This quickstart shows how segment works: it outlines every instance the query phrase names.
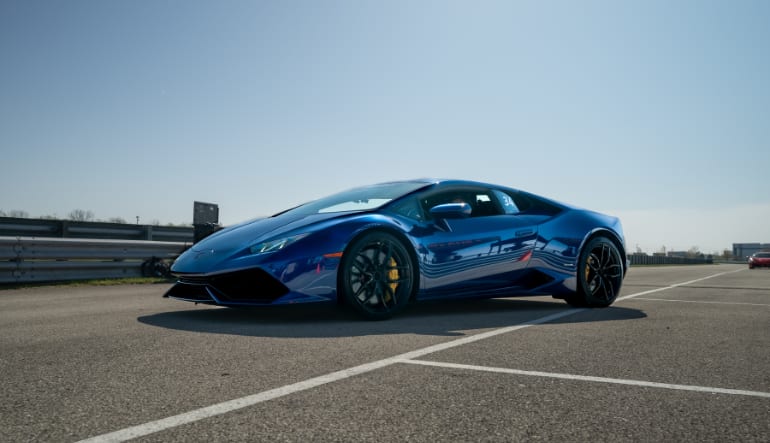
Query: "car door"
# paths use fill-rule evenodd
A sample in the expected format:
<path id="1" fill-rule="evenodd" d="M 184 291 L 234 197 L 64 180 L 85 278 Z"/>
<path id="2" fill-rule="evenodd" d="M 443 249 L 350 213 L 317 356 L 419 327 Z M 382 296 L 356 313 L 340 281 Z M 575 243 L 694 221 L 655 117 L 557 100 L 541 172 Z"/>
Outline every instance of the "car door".
<path id="1" fill-rule="evenodd" d="M 452 293 L 471 295 L 475 292 L 514 287 L 516 278 L 527 265 L 537 239 L 538 224 L 544 220 L 543 216 L 525 214 L 518 211 L 509 195 L 500 190 L 481 188 L 463 188 L 446 190 L 420 199 L 423 207 L 429 215 L 432 207 L 447 203 L 468 203 L 472 209 L 470 216 L 465 218 L 431 218 L 429 227 L 421 238 L 419 253 L 423 274 L 422 293 L 425 298 L 445 295 Z"/>

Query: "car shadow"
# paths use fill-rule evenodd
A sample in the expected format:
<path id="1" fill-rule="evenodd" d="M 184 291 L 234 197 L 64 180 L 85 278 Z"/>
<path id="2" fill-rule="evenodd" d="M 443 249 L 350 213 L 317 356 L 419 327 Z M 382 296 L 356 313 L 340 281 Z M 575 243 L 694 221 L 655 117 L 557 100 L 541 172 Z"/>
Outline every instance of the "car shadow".
<path id="1" fill-rule="evenodd" d="M 349 307 L 324 304 L 234 309 L 200 305 L 196 308 L 176 311 L 165 312 L 138 317 L 139 322 L 147 325 L 181 331 L 260 337 L 291 338 L 319 338 L 403 334 L 412 334 L 438 336 L 466 336 L 468 330 L 493 329 L 521 324 L 560 312 L 572 310 L 572 314 L 561 317 L 549 323 L 577 323 L 633 320 L 645 318 L 646 314 L 641 310 L 613 306 L 601 309 L 575 309 L 558 300 L 545 301 L 522 298 L 507 299 L 467 300 L 415 303 L 392 319 L 381 321 L 365 321 Z"/>

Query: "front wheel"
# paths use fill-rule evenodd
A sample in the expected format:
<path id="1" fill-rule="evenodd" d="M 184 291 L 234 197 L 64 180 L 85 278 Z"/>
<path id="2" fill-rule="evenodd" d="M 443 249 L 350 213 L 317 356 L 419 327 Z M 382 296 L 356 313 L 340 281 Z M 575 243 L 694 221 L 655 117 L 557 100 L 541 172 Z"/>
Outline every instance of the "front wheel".
<path id="1" fill-rule="evenodd" d="M 351 244 L 344 253 L 341 264 L 338 286 L 346 302 L 366 318 L 375 320 L 388 319 L 404 308 L 408 303 L 416 284 L 415 266 L 407 249 L 401 241 L 391 234 L 377 231 L 366 234 Z"/>
<path id="2" fill-rule="evenodd" d="M 588 242 L 581 253 L 579 258 L 577 270 L 577 292 L 565 299 L 571 305 L 585 307 L 606 307 L 612 304 L 618 296 L 623 279 L 624 269 L 620 253 L 612 241 L 604 237 L 596 237 Z"/>

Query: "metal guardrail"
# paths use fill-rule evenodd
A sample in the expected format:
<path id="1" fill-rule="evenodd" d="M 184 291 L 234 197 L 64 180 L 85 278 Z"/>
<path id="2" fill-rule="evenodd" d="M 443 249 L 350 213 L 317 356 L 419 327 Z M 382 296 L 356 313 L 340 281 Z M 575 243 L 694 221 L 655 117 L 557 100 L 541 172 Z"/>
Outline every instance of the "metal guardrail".
<path id="1" fill-rule="evenodd" d="M 193 227 L 162 226 L 96 222 L 82 222 L 66 220 L 55 220 L 0 217 L 0 236 L 50 237 L 67 238 L 142 240 L 156 241 L 179 242 L 193 242 Z"/>
<path id="2" fill-rule="evenodd" d="M 0 237 L 0 283 L 20 283 L 142 276 L 142 264 L 153 263 L 159 259 L 166 260 L 174 259 L 185 249 L 190 246 L 191 242 L 172 242 L 150 241 L 44 238 L 24 237 Z"/>

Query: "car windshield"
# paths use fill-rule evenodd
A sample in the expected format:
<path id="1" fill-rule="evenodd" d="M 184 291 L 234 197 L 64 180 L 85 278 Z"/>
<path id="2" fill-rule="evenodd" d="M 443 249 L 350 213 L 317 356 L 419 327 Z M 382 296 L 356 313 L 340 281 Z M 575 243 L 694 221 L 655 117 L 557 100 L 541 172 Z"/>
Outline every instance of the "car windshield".
<path id="1" fill-rule="evenodd" d="M 755 257 L 762 258 L 770 258 L 770 253 L 757 253 L 756 252 Z"/>
<path id="2" fill-rule="evenodd" d="M 323 213 L 362 211 L 376 209 L 386 204 L 392 200 L 419 189 L 428 185 L 428 183 L 420 182 L 392 182 L 362 187 L 349 190 L 313 201 L 275 215 L 285 214 L 308 215 Z"/>

